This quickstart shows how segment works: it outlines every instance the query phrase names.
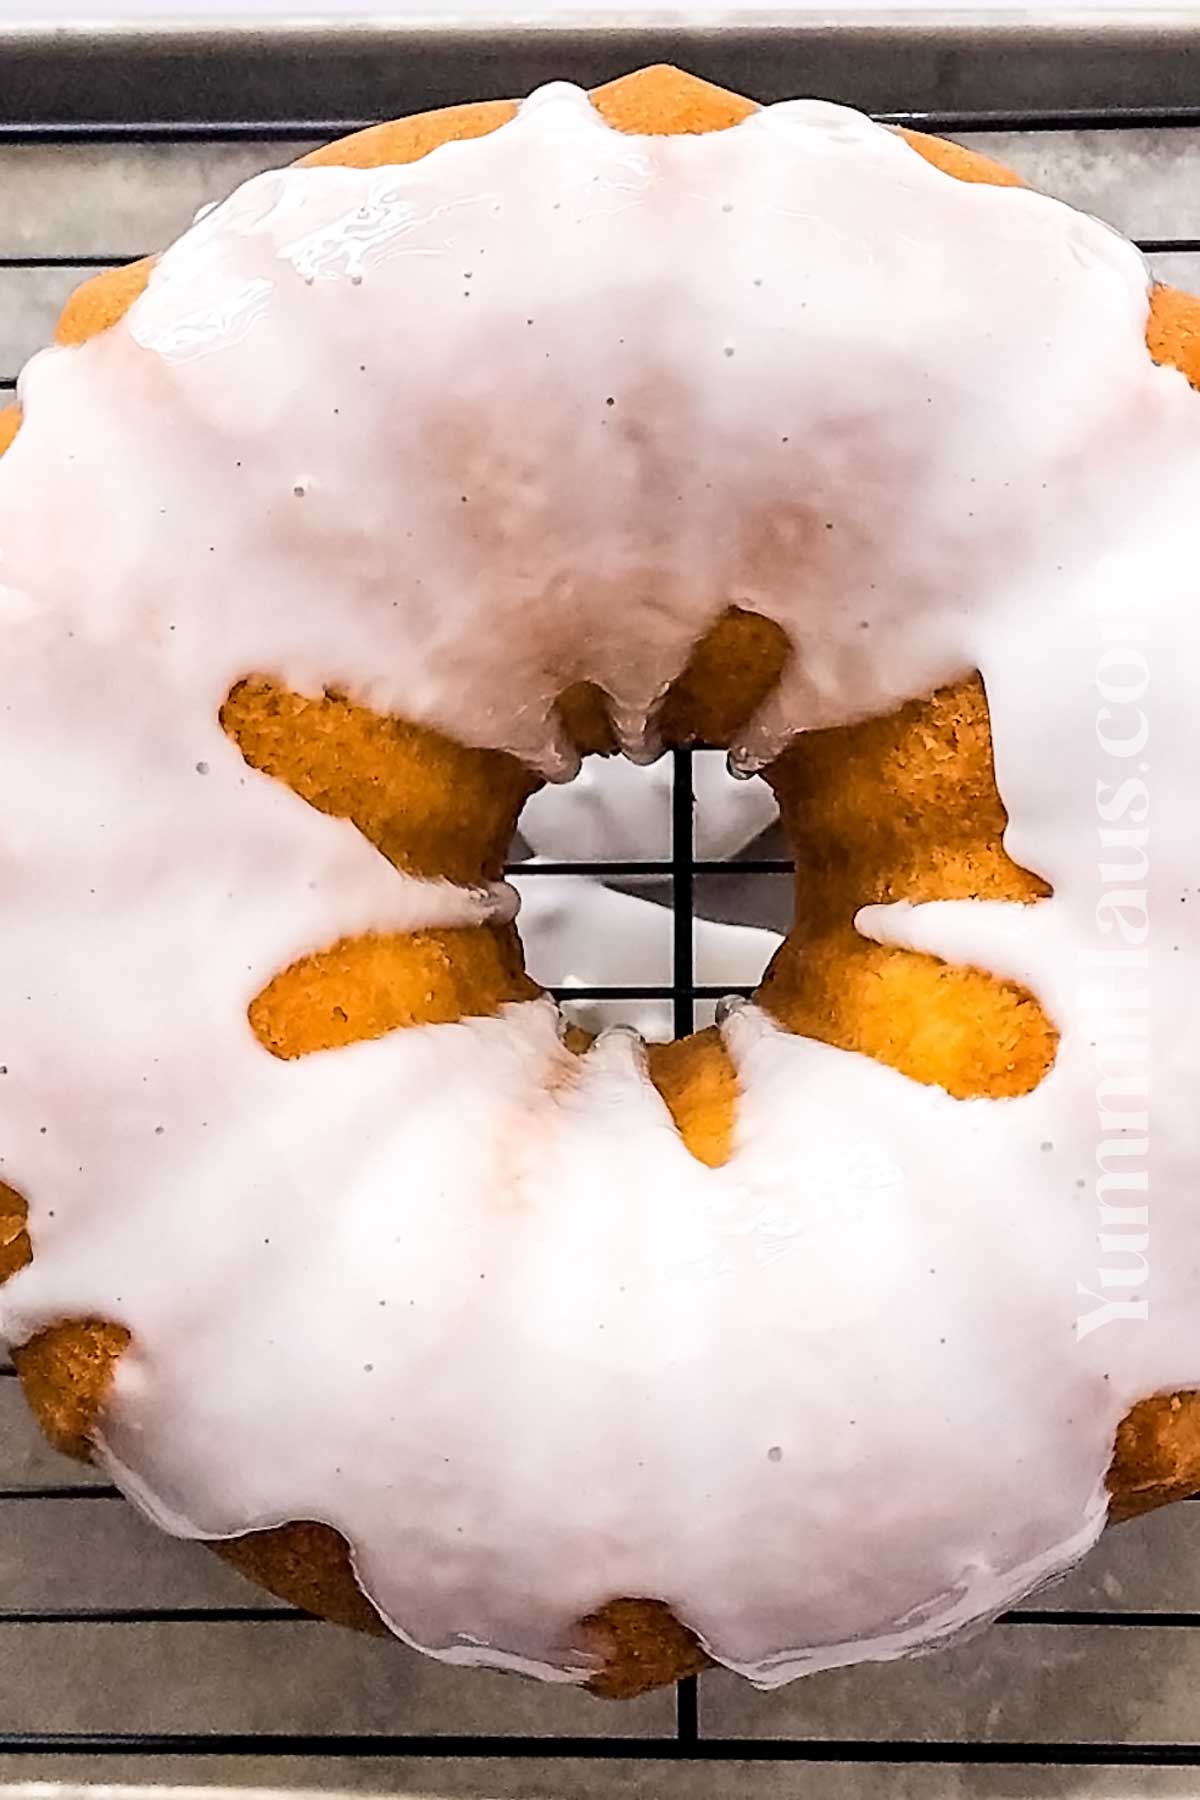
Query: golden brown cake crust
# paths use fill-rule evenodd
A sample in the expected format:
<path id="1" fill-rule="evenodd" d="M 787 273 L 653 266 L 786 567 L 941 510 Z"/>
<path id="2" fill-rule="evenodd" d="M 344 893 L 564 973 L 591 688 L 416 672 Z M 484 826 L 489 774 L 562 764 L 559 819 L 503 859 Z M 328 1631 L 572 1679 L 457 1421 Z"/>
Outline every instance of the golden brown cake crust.
<path id="1" fill-rule="evenodd" d="M 980 971 L 950 968 L 933 958 L 867 943 L 852 930 L 853 912 L 867 901 L 977 896 L 1035 902 L 1045 884 L 1009 860 L 1000 840 L 1006 818 L 995 786 L 986 703 L 980 682 L 971 679 L 880 721 L 806 736 L 768 772 L 800 867 L 796 927 L 768 973 L 760 999 L 787 1028 L 875 1056 L 919 1080 L 939 1083 L 958 1096 L 1026 1093 L 1053 1062 L 1057 1034 L 1032 995 Z M 433 732 L 371 714 L 336 695 L 305 699 L 250 671 L 225 704 L 221 720 L 252 766 L 287 782 L 315 806 L 351 818 L 400 870 L 472 882 L 497 876 L 521 805 L 536 783 L 507 755 L 464 749 Z M 280 972 L 251 1006 L 252 1024 L 271 1053 L 290 1057 L 419 1022 L 487 1012 L 532 992 L 511 927 L 348 940 Z M 788 646 L 770 622 L 731 608 L 699 646 L 665 702 L 666 740 L 726 742 L 780 674 Z M 84 1457 L 105 1389 L 129 1334 L 111 1323 L 67 1320 L 15 1352 L 26 1394 L 49 1438 L 67 1453 Z M 361 1630 L 383 1630 L 354 1579 L 345 1542 L 328 1526 L 302 1521 L 215 1547 L 239 1570 L 297 1606 Z M 1109 1476 L 1113 1518 L 1123 1518 L 1200 1489 L 1200 1395 L 1148 1397 L 1120 1425 Z M 580 1637 L 599 1661 L 593 1691 L 625 1697 L 693 1672 L 706 1660 L 694 1636 L 655 1598 L 620 1597 L 580 1624 Z M 719 1038 L 711 1032 L 649 1050 L 648 1067 L 689 1150 L 711 1166 L 728 1156 L 737 1084 Z M 593 102 L 616 129 L 642 133 L 708 132 L 737 124 L 756 104 L 668 67 L 651 67 L 595 90 Z M 375 126 L 302 159 L 362 167 L 414 161 L 442 143 L 485 135 L 513 116 L 512 102 L 481 102 Z M 77 345 L 116 322 L 146 285 L 151 259 L 85 282 L 66 304 L 55 337 Z M 1146 335 L 1149 353 L 1200 386 L 1200 301 L 1161 286 L 1154 289 Z M 1022 186 L 1015 174 L 962 147 L 906 131 L 912 149 L 958 180 Z M 581 750 L 612 749 L 599 697 L 584 687 L 562 696 L 562 713 Z M 0 1281 L 30 1259 L 23 1199 L 0 1183 Z M 17 435 L 19 410 L 0 410 L 0 454 Z M 589 1039 L 572 1032 L 570 1047 L 584 1055 Z"/>

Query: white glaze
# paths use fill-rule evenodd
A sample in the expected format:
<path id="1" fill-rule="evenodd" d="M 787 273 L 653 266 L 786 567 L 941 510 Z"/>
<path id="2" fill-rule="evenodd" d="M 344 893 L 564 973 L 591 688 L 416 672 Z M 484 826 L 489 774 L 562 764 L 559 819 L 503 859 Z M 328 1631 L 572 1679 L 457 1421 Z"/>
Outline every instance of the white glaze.
<path id="1" fill-rule="evenodd" d="M 1190 506 L 1200 472 L 1200 400 L 1145 354 L 1146 278 L 1138 254 L 1103 228 L 1035 195 L 953 183 L 889 134 L 838 108 L 790 103 L 713 137 L 639 140 L 610 133 L 574 90 L 548 89 L 498 133 L 397 170 L 305 170 L 256 179 L 186 234 L 122 326 L 25 371 L 25 425 L 1 466 L 0 989 L 4 996 L 3 1173 L 29 1197 L 35 1260 L 4 1289 L 2 1326 L 15 1342 L 62 1316 L 97 1315 L 129 1324 L 100 1450 L 119 1481 L 176 1532 L 221 1535 L 300 1515 L 345 1531 L 365 1589 L 399 1634 L 446 1658 L 583 1678 L 575 1620 L 617 1594 L 663 1597 L 723 1661 L 767 1685 L 812 1668 L 897 1655 L 1008 1604 L 1096 1536 L 1115 1423 L 1145 1393 L 1200 1383 L 1197 1178 L 1196 620 Z M 781 1034 L 751 1007 L 723 1026 L 742 1083 L 733 1157 L 717 1171 L 688 1157 L 627 1033 L 570 1060 L 547 1002 L 280 1064 L 251 1038 L 244 1007 L 261 983 L 300 952 L 405 915 L 394 875 L 358 836 L 244 766 L 215 720 L 230 683 L 257 669 L 316 693 L 325 685 L 564 773 L 570 762 L 549 703 L 573 679 L 604 686 L 629 749 L 653 749 L 652 705 L 711 619 L 734 601 L 781 621 L 797 653 L 739 750 L 749 765 L 798 728 L 870 715 L 977 667 L 986 680 L 1011 852 L 1055 887 L 1037 907 L 871 912 L 866 930 L 1021 975 L 1063 1031 L 1055 1071 L 1025 1100 L 957 1102 L 861 1058 Z M 1124 1069 L 1134 1152 L 1142 1043 L 1152 1064 L 1150 1279 L 1135 1279 L 1146 1192 L 1118 1189 L 1098 1247 L 1096 1049 Z M 1150 892 L 1151 944 L 1122 946 L 1103 871 L 1131 853 L 1099 845 L 1096 808 L 1134 771 L 1154 787 Z M 1150 659 L 1150 695 L 1104 721 L 1106 742 L 1145 705 L 1154 747 L 1129 759 L 1097 744 L 1097 665 L 1126 642 Z M 1079 1333 L 1080 1287 L 1120 1297 L 1131 1315 Z M 1115 1037 L 1094 1021 L 1125 1001 Z"/>

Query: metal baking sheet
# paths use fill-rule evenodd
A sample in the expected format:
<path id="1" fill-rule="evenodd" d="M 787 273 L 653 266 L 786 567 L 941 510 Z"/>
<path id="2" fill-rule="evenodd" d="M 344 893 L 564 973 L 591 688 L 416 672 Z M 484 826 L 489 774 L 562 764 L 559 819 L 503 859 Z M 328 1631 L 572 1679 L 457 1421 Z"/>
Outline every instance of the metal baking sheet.
<path id="1" fill-rule="evenodd" d="M 734 15 L 700 7 L 679 13 L 575 12 L 523 25 L 443 13 L 435 19 L 340 21 L 335 17 L 261 25 L 137 24 L 55 29 L 0 24 L 0 121 L 18 126 L 111 125 L 126 131 L 150 125 L 205 121 L 217 131 L 236 123 L 304 121 L 338 125 L 476 97 L 513 95 L 556 76 L 594 85 L 644 62 L 668 61 L 768 100 L 806 91 L 884 114 L 952 119 L 963 114 L 1110 120 L 1114 109 L 1142 111 L 1146 117 L 1200 116 L 1200 16 L 1186 10 L 932 12 L 799 14 L 778 8 Z"/>

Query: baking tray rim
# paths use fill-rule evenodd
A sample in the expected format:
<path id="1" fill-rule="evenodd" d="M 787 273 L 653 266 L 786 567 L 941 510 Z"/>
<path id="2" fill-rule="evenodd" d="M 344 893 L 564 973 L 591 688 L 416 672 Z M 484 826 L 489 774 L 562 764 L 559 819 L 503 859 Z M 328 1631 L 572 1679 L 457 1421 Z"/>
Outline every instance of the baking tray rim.
<path id="1" fill-rule="evenodd" d="M 1174 123 L 1200 120 L 1200 8 L 909 10 L 898 13 L 758 9 L 745 13 L 703 6 L 635 15 L 626 10 L 551 11 L 541 18 L 469 15 L 449 10 L 439 17 L 342 18 L 326 15 L 261 22 L 128 21 L 103 24 L 0 24 L 0 131 L 204 124 L 219 133 L 239 124 L 341 126 L 470 98 L 517 94 L 556 76 L 592 85 L 645 63 L 669 61 L 767 100 L 809 92 L 891 116 L 1055 124 Z"/>

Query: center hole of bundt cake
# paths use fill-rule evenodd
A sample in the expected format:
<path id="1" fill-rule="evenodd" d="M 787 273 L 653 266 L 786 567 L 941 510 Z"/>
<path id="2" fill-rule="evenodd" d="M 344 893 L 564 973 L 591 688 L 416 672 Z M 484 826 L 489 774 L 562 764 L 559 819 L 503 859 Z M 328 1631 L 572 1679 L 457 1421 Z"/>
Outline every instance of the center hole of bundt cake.
<path id="1" fill-rule="evenodd" d="M 522 895 L 519 925 L 529 975 L 559 996 L 568 1018 L 592 1033 L 618 1023 L 632 1025 L 650 1040 L 664 1041 L 711 1024 L 719 996 L 753 990 L 792 920 L 792 885 L 787 850 L 771 789 L 759 778 L 739 782 L 729 774 L 723 751 L 703 750 L 670 753 L 647 768 L 618 757 L 588 756 L 574 782 L 543 788 L 526 803 L 512 852 L 514 885 Z"/>

